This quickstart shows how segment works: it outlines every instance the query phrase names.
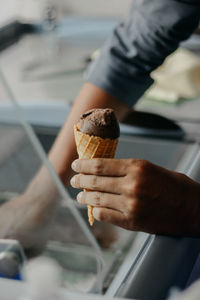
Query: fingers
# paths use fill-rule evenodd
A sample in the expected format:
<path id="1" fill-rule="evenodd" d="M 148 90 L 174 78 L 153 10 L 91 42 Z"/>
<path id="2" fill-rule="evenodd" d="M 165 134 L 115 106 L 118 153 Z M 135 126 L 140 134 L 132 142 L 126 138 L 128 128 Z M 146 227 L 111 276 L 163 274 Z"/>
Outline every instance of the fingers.
<path id="1" fill-rule="evenodd" d="M 115 225 L 126 228 L 126 218 L 124 214 L 118 211 L 113 210 L 108 208 L 104 208 L 94 207 L 93 212 L 94 218 L 99 221 L 102 221 L 110 223 L 114 225 Z"/>
<path id="2" fill-rule="evenodd" d="M 87 159 L 89 160 L 83 159 L 76 159 L 72 164 L 72 168 L 75 172 L 79 173 L 90 174 L 105 176 L 125 176 L 127 172 L 127 168 L 130 164 L 129 160 L 125 159 Z"/>
<path id="3" fill-rule="evenodd" d="M 71 185 L 75 188 L 85 189 L 90 190 L 94 190 L 102 192 L 106 192 L 116 194 L 121 194 L 123 193 L 124 185 L 123 177 L 106 177 L 102 176 L 88 175 L 79 174 L 72 177 L 71 181 Z"/>
<path id="4" fill-rule="evenodd" d="M 127 203 L 128 201 L 124 197 L 120 195 L 116 195 L 107 193 L 93 192 L 80 192 L 77 197 L 78 202 L 82 204 L 90 205 L 95 207 L 99 207 L 110 208 L 119 211 L 123 213 L 126 213 L 128 209 Z"/>

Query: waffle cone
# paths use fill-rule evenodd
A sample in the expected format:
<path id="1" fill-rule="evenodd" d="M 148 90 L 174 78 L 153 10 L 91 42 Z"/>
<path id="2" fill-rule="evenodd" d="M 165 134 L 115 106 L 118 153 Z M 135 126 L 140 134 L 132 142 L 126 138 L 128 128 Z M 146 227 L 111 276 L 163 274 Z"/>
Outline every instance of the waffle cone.
<path id="1" fill-rule="evenodd" d="M 104 139 L 100 137 L 95 136 L 91 136 L 80 131 L 79 130 L 77 125 L 75 125 L 74 128 L 74 132 L 75 140 L 77 148 L 77 151 L 80 159 L 104 158 L 112 158 L 114 157 L 118 142 L 118 139 L 110 140 L 112 139 Z M 88 216 L 90 225 L 92 226 L 94 222 L 93 211 L 93 207 L 88 205 Z"/>

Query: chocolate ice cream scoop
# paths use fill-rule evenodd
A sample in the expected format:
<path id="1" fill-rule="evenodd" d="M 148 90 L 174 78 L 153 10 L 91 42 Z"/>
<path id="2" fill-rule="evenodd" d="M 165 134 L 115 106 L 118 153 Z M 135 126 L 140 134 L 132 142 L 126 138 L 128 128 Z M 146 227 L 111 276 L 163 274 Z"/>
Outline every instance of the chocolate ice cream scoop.
<path id="1" fill-rule="evenodd" d="M 108 138 L 111 139 L 116 139 L 118 138 L 120 134 L 119 125 L 114 113 L 115 112 L 111 109 L 108 108 L 104 109 L 93 109 L 88 111 L 82 115 L 78 124 L 78 129 L 82 132 L 91 136 L 96 136 L 100 137 L 104 139 Z"/>

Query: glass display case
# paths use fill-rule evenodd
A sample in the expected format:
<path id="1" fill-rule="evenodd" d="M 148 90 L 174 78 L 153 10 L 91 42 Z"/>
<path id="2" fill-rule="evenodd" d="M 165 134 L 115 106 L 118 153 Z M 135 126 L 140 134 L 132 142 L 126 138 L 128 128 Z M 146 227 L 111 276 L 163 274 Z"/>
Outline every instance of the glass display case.
<path id="1" fill-rule="evenodd" d="M 56 172 L 47 159 L 45 154 L 38 140 L 29 124 L 25 120 L 22 112 L 2 72 L 1 74 L 1 98 L 8 103 L 9 110 L 13 112 L 13 118 L 12 122 L 1 122 L 0 128 L 1 144 L 0 151 L 1 155 L 0 170 L 0 199 L 5 220 L 1 217 L 2 224 L 1 228 L 3 237 L 8 237 L 19 240 L 24 247 L 27 256 L 30 257 L 37 255 L 51 256 L 61 264 L 63 269 L 63 286 L 70 286 L 72 290 L 80 290 L 80 285 L 84 286 L 86 293 L 93 290 L 100 294 L 102 287 L 103 258 L 100 247 L 65 188 L 59 179 Z M 43 181 L 37 184 L 37 190 L 31 190 L 31 183 L 37 172 L 43 172 Z M 27 194 L 27 189 L 32 192 Z"/>
<path id="2" fill-rule="evenodd" d="M 7 110 L 8 118 L 6 118 L 6 110 L 0 121 L 1 146 L 0 185 L 1 202 L 11 201 L 25 192 L 35 175 L 41 167 L 45 169 L 46 176 L 51 185 L 51 195 L 48 194 L 48 201 L 52 201 L 52 208 L 57 212 L 51 216 L 50 229 L 49 223 L 45 221 L 41 230 L 40 226 L 28 232 L 29 254 L 38 249 L 31 249 L 34 243 L 38 244 L 41 238 L 46 242 L 39 255 L 50 257 L 56 260 L 63 267 L 63 285 L 67 290 L 88 293 L 97 293 L 102 292 L 113 296 L 134 265 L 142 249 L 146 249 L 147 245 L 152 242 L 153 237 L 146 234 L 127 231 L 111 225 L 96 222 L 92 228 L 87 227 L 87 210 L 75 202 L 76 191 L 68 186 L 66 190 L 47 160 L 44 151 L 48 152 L 57 135 L 57 129 L 38 126 L 34 125 L 32 129 L 25 120 L 22 108 L 13 100 L 14 96 L 5 78 L 1 76 L 1 90 L 5 92 L 1 96 L 7 103 Z M 183 170 L 187 168 L 194 156 L 198 151 L 198 145 L 182 141 L 167 141 L 155 139 L 129 136 L 121 136 L 116 156 L 126 158 L 132 157 L 146 159 L 166 168 Z M 26 215 L 22 206 L 22 213 L 18 207 L 19 213 L 22 220 L 18 230 L 24 230 L 27 225 Z M 40 198 L 41 203 L 46 200 L 44 195 L 44 200 Z M 32 234 L 34 240 L 29 241 Z"/>
<path id="3" fill-rule="evenodd" d="M 5 210 L 5 224 L 10 236 L 9 228 L 13 228 L 11 237 L 18 239 L 24 247 L 26 255 L 30 257 L 37 255 L 53 258 L 62 268 L 62 287 L 68 291 L 77 292 L 103 294 L 112 297 L 117 296 L 146 299 L 162 299 L 175 283 L 183 288 L 199 250 L 199 241 L 190 239 L 180 239 L 152 236 L 144 233 L 130 232 L 108 224 L 97 222 L 90 229 L 88 225 L 86 208 L 76 202 L 77 191 L 68 186 L 63 185 L 47 158 L 47 154 L 51 147 L 59 131 L 60 123 L 55 126 L 51 113 L 48 122 L 48 126 L 43 123 L 45 108 L 40 105 L 41 97 L 47 97 L 46 101 L 57 95 L 64 95 L 63 88 L 67 86 L 67 103 L 71 102 L 74 96 L 83 80 L 83 70 L 85 70 L 85 59 L 96 46 L 79 48 L 76 44 L 77 53 L 81 54 L 81 61 L 74 61 L 74 40 L 68 48 L 68 57 L 69 65 L 61 71 L 60 65 L 56 71 L 52 63 L 49 70 L 46 64 L 44 70 L 41 64 L 36 70 L 23 69 L 19 77 L 17 56 L 22 61 L 23 53 L 28 53 L 28 49 L 24 52 L 17 48 L 16 53 L 12 48 L 0 58 L 0 201 L 3 209 L 8 206 Z M 136 136 L 124 131 L 119 140 L 116 158 L 136 158 L 145 159 L 167 168 L 191 174 L 191 167 L 199 152 L 199 145 L 185 140 L 180 141 L 159 139 Z M 33 191 L 35 201 L 31 201 L 26 193 L 38 172 L 42 172 L 45 179 L 38 186 L 38 190 Z M 38 104 L 37 111 L 30 105 L 26 110 L 21 102 L 26 96 L 33 101 L 33 97 Z M 192 247 L 195 248 L 185 268 L 185 274 L 182 270 L 183 262 Z M 55 106 L 51 109 L 57 119 L 63 111 L 63 106 Z M 15 210 L 9 210 L 9 206 L 19 202 Z M 33 48 L 37 49 L 41 37 L 39 37 Z M 176 271 L 178 267 L 183 277 L 179 278 Z M 62 113 L 63 122 L 70 109 L 68 105 L 65 117 Z M 75 73 L 71 73 L 71 65 L 76 67 Z M 24 60 L 29 61 L 25 54 Z M 54 76 L 48 76 L 52 71 Z M 49 188 L 47 194 L 46 184 Z M 112 21 L 109 26 L 114 26 Z"/>

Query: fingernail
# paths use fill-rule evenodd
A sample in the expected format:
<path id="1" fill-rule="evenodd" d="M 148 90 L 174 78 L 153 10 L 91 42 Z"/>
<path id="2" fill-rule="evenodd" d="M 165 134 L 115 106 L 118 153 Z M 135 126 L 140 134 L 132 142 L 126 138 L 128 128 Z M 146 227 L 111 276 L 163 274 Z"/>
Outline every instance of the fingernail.
<path id="1" fill-rule="evenodd" d="M 77 196 L 77 201 L 81 203 L 82 201 L 83 196 L 83 192 L 80 192 Z"/>
<path id="2" fill-rule="evenodd" d="M 70 183 L 74 188 L 75 186 L 75 176 L 73 176 L 70 181 Z"/>
<path id="3" fill-rule="evenodd" d="M 73 161 L 71 166 L 74 171 L 76 171 L 77 164 L 77 160 L 76 160 L 74 161 Z"/>

